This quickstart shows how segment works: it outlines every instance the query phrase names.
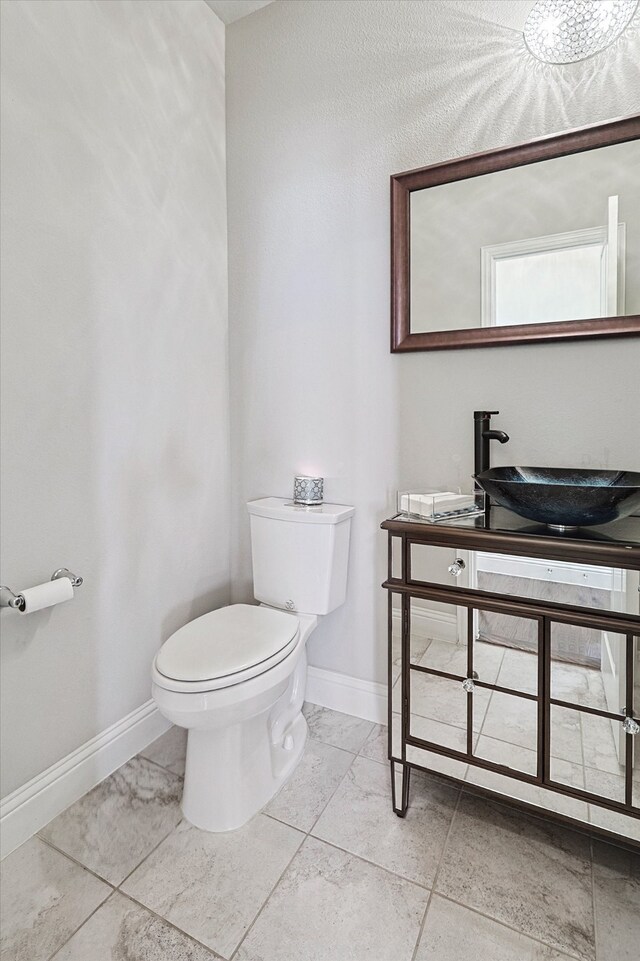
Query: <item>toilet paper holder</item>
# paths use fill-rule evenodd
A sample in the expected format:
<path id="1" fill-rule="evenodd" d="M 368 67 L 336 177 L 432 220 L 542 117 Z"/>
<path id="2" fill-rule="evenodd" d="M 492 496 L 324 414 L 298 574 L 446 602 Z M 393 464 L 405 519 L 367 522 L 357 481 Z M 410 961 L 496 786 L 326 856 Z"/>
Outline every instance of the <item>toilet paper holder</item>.
<path id="1" fill-rule="evenodd" d="M 8 586 L 0 586 L 0 607 L 7 607 L 22 611 L 24 608 L 24 599 L 21 594 L 15 594 Z M 51 576 L 52 581 L 65 577 L 69 579 L 74 588 L 82 586 L 83 582 L 83 577 L 74 574 L 66 568 L 58 568 Z"/>

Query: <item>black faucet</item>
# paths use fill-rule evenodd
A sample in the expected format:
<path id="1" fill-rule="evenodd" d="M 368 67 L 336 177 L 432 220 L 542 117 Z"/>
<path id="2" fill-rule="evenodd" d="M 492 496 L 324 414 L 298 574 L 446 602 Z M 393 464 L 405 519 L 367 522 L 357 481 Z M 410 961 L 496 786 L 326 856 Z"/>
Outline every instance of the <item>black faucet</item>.
<path id="1" fill-rule="evenodd" d="M 491 429 L 490 425 L 492 415 L 497 415 L 500 411 L 474 411 L 474 476 L 490 468 L 490 440 L 497 440 L 502 444 L 509 442 L 509 436 L 504 431 Z M 475 487 L 476 491 L 482 491 L 476 480 Z M 487 507 L 491 505 L 487 495 L 486 499 Z"/>

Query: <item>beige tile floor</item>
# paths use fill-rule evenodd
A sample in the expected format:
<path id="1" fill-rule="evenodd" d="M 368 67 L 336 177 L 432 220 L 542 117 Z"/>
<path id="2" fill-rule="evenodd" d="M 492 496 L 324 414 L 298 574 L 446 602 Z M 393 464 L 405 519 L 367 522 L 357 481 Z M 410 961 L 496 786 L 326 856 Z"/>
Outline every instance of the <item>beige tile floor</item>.
<path id="1" fill-rule="evenodd" d="M 288 786 L 244 828 L 221 836 L 202 833 L 181 819 L 179 800 L 185 745 L 184 732 L 172 729 L 9 856 L 2 864 L 2 961 L 242 961 L 637 961 L 640 941 L 640 856 L 479 798 L 433 776 L 413 775 L 410 812 L 402 821 L 391 812 L 385 728 L 307 704 L 310 735 L 303 759 Z"/>

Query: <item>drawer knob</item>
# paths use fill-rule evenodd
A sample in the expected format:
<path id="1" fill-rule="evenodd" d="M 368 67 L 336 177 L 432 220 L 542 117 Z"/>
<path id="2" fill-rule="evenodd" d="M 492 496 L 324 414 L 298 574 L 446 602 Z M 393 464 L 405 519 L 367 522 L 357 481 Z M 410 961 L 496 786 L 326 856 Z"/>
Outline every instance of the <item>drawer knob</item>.
<path id="1" fill-rule="evenodd" d="M 456 558 L 453 564 L 448 567 L 449 574 L 455 577 L 459 576 L 462 570 L 464 570 L 466 566 L 464 560 L 461 558 Z"/>
<path id="2" fill-rule="evenodd" d="M 463 690 L 467 693 L 471 693 L 475 690 L 475 686 L 473 678 L 466 678 L 462 683 Z"/>
<path id="3" fill-rule="evenodd" d="M 640 731 L 640 724 L 633 717 L 627 716 L 623 723 L 623 730 L 625 734 L 637 735 Z"/>

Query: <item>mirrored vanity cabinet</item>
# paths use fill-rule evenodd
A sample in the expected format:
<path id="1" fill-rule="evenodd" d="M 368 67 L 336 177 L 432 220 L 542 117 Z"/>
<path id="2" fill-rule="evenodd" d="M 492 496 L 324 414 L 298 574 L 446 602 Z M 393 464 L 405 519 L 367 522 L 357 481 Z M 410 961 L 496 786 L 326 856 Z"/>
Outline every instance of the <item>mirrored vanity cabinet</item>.
<path id="1" fill-rule="evenodd" d="M 381 524 L 388 536 L 389 647 L 389 745 L 395 813 L 403 817 L 410 802 L 410 771 L 415 768 L 437 773 L 557 819 L 588 826 L 591 831 L 640 846 L 640 517 L 631 517 L 597 528 L 558 532 L 523 519 L 502 508 L 494 507 L 485 515 L 433 524 L 401 514 Z"/>

